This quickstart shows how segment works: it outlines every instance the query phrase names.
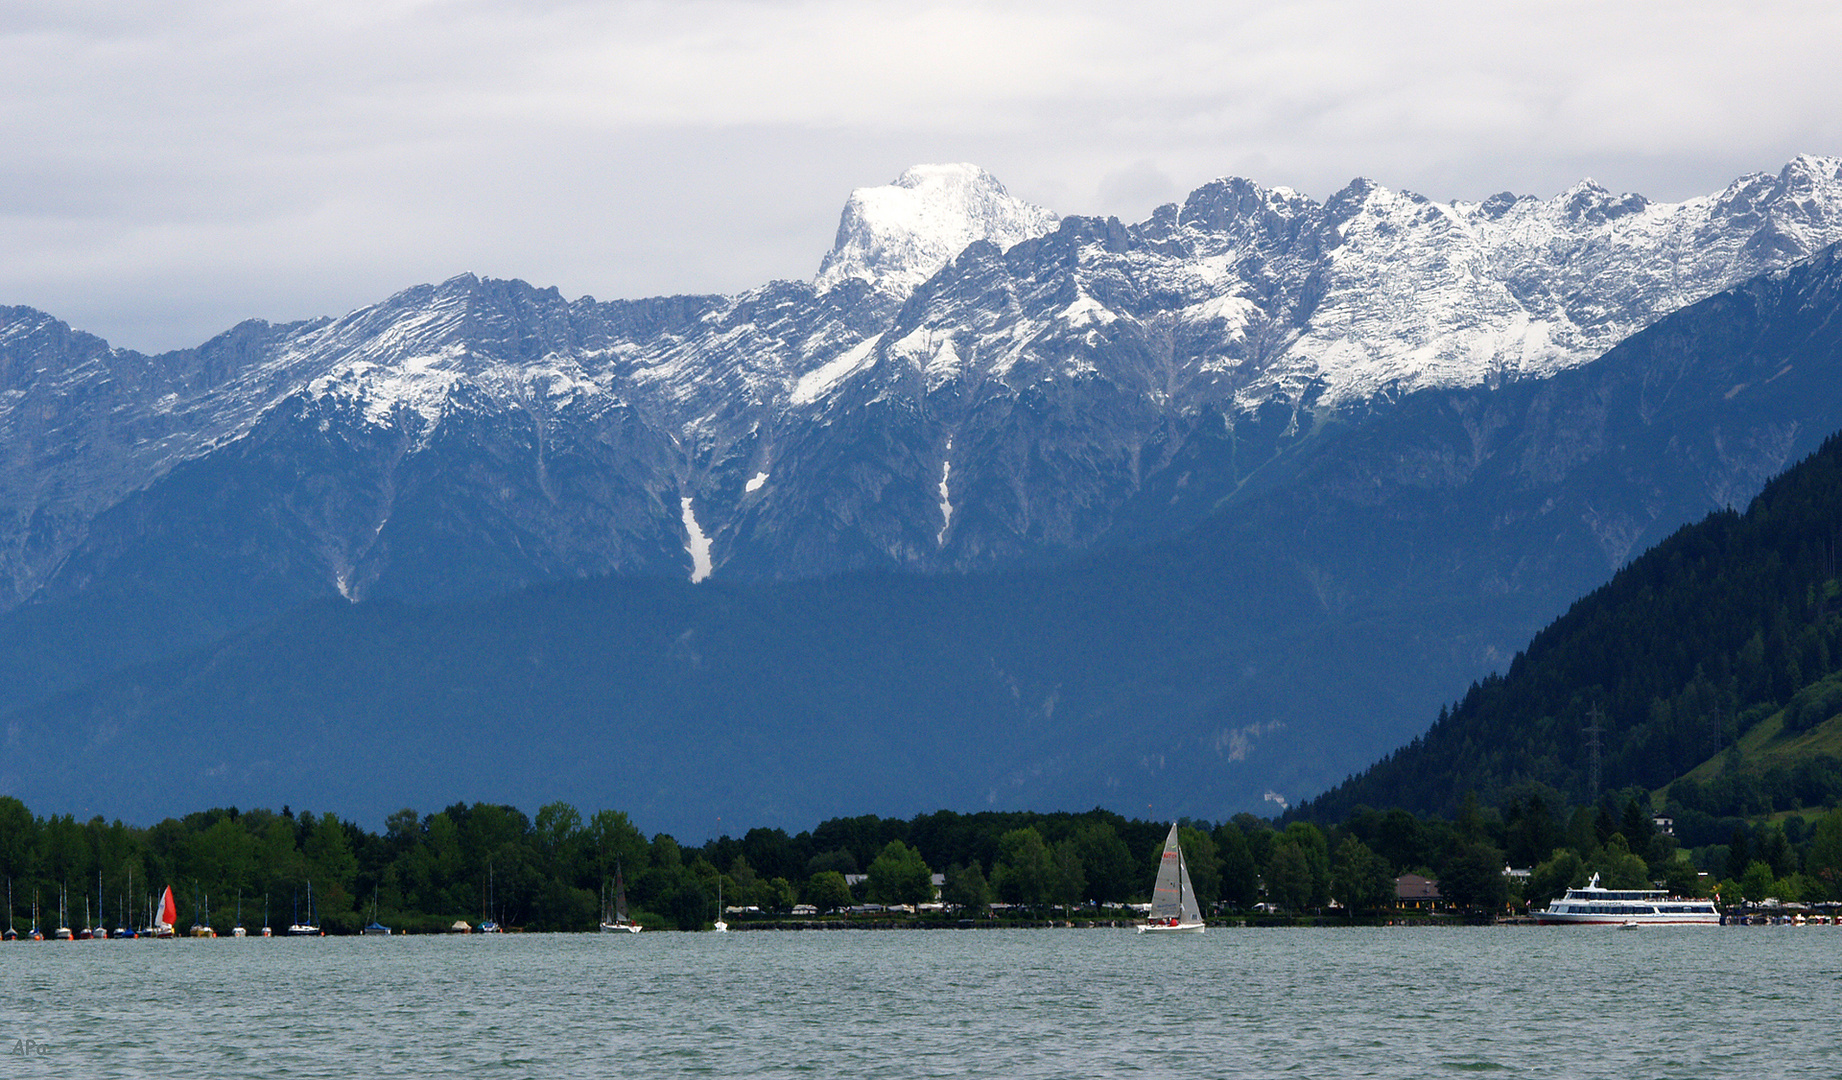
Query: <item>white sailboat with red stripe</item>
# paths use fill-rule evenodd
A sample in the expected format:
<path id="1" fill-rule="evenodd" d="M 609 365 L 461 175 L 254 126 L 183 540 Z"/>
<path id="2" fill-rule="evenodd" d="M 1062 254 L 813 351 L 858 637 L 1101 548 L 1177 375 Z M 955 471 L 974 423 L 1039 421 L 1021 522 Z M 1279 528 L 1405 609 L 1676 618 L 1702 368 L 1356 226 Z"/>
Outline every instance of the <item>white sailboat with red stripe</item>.
<path id="1" fill-rule="evenodd" d="M 1204 933 L 1205 925 L 1187 869 L 1187 865 L 1179 840 L 1177 824 L 1173 822 L 1163 849 L 1154 886 L 1151 908 L 1146 921 L 1137 927 L 1137 933 Z"/>

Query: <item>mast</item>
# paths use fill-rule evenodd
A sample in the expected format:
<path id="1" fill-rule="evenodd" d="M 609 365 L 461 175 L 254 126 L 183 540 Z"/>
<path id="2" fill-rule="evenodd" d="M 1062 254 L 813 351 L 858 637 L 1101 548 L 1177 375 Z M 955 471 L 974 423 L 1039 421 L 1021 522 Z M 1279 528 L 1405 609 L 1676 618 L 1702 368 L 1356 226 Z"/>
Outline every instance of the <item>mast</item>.
<path id="1" fill-rule="evenodd" d="M 1177 850 L 1178 886 L 1178 919 L 1181 924 L 1184 911 L 1184 885 L 1187 881 L 1187 875 L 1185 865 L 1185 856 L 1180 843 Z"/>

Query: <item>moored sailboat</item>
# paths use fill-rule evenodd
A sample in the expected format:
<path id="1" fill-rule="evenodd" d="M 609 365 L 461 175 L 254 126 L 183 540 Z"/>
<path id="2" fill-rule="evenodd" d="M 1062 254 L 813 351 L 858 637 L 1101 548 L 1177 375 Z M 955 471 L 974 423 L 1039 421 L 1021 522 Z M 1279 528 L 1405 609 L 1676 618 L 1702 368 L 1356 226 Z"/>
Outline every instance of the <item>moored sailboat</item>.
<path id="1" fill-rule="evenodd" d="M 74 940 L 75 936 L 68 925 L 67 902 L 67 888 L 61 887 L 60 894 L 60 909 L 58 926 L 54 929 L 53 938 L 60 941 Z"/>
<path id="2" fill-rule="evenodd" d="M 378 900 L 377 891 L 374 889 L 373 918 L 363 929 L 362 934 L 366 936 L 389 936 L 392 932 L 390 927 L 380 923 L 378 919 Z"/>
<path id="3" fill-rule="evenodd" d="M 1178 825 L 1173 822 L 1162 851 L 1154 887 L 1151 909 L 1145 922 L 1137 926 L 1137 933 L 1203 933 L 1205 928 L 1179 840 Z"/>
<path id="4" fill-rule="evenodd" d="M 298 896 L 295 902 L 294 922 L 289 926 L 286 932 L 288 936 L 321 936 L 321 929 L 314 920 L 314 906 L 311 880 L 307 880 L 307 894 L 308 914 L 306 922 L 300 922 Z"/>
<path id="5" fill-rule="evenodd" d="M 154 921 L 151 930 L 151 936 L 158 938 L 170 938 L 174 936 L 177 913 L 176 904 L 170 885 L 165 888 L 160 905 L 159 914 Z"/>
<path id="6" fill-rule="evenodd" d="M 502 926 L 492 918 L 493 895 L 493 879 L 491 861 L 487 865 L 487 876 L 486 889 L 482 896 L 482 919 L 477 928 L 477 933 L 484 934 L 500 934 L 504 932 Z"/>

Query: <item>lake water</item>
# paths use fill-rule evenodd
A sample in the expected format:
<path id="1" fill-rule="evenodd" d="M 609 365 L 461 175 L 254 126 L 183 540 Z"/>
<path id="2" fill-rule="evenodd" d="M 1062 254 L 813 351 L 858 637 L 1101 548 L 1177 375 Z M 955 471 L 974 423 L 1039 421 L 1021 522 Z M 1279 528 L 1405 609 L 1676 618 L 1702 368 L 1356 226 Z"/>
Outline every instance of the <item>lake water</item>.
<path id="1" fill-rule="evenodd" d="M 1202 937 L 1139 937 L 1127 930 L 930 931 L 187 940 L 0 944 L 0 1075 L 190 1078 L 438 1076 L 569 1077 L 1418 1077 L 1486 1072 L 1509 1076 L 1663 1078 L 1842 1076 L 1842 928 L 1517 928 L 1213 929 Z"/>

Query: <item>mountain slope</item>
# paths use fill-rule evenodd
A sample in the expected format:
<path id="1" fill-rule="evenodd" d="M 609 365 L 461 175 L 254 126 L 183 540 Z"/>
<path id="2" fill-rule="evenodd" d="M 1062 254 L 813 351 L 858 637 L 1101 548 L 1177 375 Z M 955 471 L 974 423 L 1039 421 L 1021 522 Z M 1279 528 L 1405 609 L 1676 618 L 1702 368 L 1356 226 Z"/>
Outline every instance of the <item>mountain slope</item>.
<path id="1" fill-rule="evenodd" d="M 1593 797 L 1590 726 L 1601 726 L 1600 791 L 1629 786 L 1660 788 L 1689 773 L 1676 795 L 1690 810 L 1771 811 L 1770 794 L 1761 807 L 1714 806 L 1705 786 L 1734 770 L 1708 762 L 1731 748 L 1737 766 L 1742 740 L 1761 752 L 1786 725 L 1801 732 L 1830 720 L 1842 705 L 1834 675 L 1842 669 L 1842 585 L 1836 574 L 1836 549 L 1842 538 L 1842 436 L 1831 436 L 1815 453 L 1767 485 L 1743 514 L 1727 510 L 1685 527 L 1646 553 L 1536 636 L 1504 673 L 1477 684 L 1422 737 L 1299 810 L 1304 815 L 1335 819 L 1359 804 L 1448 812 L 1468 789 L 1490 802 L 1536 784 L 1579 802 Z M 1830 742 L 1807 739 L 1801 762 Z M 1832 759 L 1830 785 L 1842 783 L 1842 761 Z M 1769 717 L 1772 731 L 1752 730 Z"/>
<path id="2" fill-rule="evenodd" d="M 1506 662 L 1516 647 L 1634 552 L 1793 460 L 1842 425 L 1842 267 L 1834 252 L 1679 311 L 1587 366 L 1494 390 L 1422 391 L 1366 417 L 1314 424 L 1256 466 L 1234 466 L 1236 429 L 1218 415 L 1209 446 L 1191 438 L 1171 457 L 1182 478 L 1141 496 L 1190 526 L 1168 537 L 1037 567 L 934 577 L 864 573 L 806 582 L 597 579 L 438 608 L 332 600 L 190 656 L 167 660 L 5 717 L 13 767 L 0 782 L 27 801 L 164 813 L 172 805 L 249 802 L 260 792 L 301 791 L 368 813 L 456 797 L 529 801 L 559 797 L 630 807 L 661 827 L 697 836 L 715 814 L 790 826 L 843 811 L 903 814 L 934 806 L 1154 805 L 1155 814 L 1215 817 L 1322 788 L 1411 738 L 1455 688 Z M 212 754 L 150 757 L 121 752 L 182 733 Z M 12 637 L 0 655 L 45 659 L 44 642 Z M 85 751 L 49 762 L 30 752 L 52 744 Z"/>

